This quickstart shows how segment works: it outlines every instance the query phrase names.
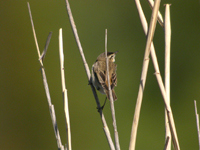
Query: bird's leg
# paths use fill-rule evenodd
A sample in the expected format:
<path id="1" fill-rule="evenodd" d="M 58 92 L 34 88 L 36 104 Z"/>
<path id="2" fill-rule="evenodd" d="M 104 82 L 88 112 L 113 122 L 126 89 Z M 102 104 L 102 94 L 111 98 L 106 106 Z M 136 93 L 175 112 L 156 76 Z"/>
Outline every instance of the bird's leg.
<path id="1" fill-rule="evenodd" d="M 107 97 L 106 98 L 103 105 L 99 108 L 97 108 L 98 110 L 99 113 L 101 109 L 101 111 L 102 111 L 106 103 Z"/>
<path id="2" fill-rule="evenodd" d="M 107 99 L 107 98 L 106 96 L 104 103 L 101 107 L 102 111 L 106 103 Z"/>

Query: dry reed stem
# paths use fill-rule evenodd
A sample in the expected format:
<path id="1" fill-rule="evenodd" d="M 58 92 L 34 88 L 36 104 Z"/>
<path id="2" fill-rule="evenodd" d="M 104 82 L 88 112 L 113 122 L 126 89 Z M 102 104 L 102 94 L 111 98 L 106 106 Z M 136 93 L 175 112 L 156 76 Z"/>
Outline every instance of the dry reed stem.
<path id="1" fill-rule="evenodd" d="M 161 78 L 159 69 L 157 61 L 157 58 L 154 58 L 152 54 L 152 59 L 154 65 L 156 77 L 163 96 L 165 104 L 166 109 L 168 110 L 167 113 L 168 119 L 170 116 L 170 120 L 168 120 L 168 121 L 170 125 L 170 131 L 172 135 L 172 137 L 174 149 L 180 149 L 180 148 L 177 135 L 175 127 L 175 125 L 172 113 L 171 108 L 169 104 L 167 104 L 167 98 L 165 98 L 165 94 L 164 94 L 165 92 L 163 86 L 162 78 Z M 152 49 L 151 52 L 152 53 Z M 162 27 L 162 24 L 161 25 Z"/>
<path id="2" fill-rule="evenodd" d="M 171 30 L 170 13 L 170 4 L 166 4 L 165 7 L 165 19 L 164 23 L 165 39 L 165 86 L 166 94 L 168 101 L 167 101 L 170 106 L 170 54 L 171 38 Z M 171 134 L 170 130 L 169 123 L 166 110 L 165 111 L 165 138 L 166 140 L 169 139 L 168 142 L 168 148 L 167 146 L 166 150 L 171 150 Z"/>
<path id="3" fill-rule="evenodd" d="M 161 92 L 162 95 L 164 100 L 165 106 L 167 113 L 169 123 L 170 127 L 170 129 L 172 137 L 173 145 L 175 150 L 180 150 L 178 139 L 177 135 L 174 121 L 172 111 L 170 106 L 167 101 L 167 98 L 164 85 L 161 77 L 160 72 L 156 72 L 155 70 L 156 73 L 155 74 L 158 84 L 160 88 Z"/>
<path id="4" fill-rule="evenodd" d="M 43 50 L 42 54 L 39 59 L 40 61 L 41 59 L 43 63 L 44 62 L 44 58 L 45 58 L 48 47 L 48 45 L 49 45 L 52 34 L 52 32 L 50 32 L 47 38 L 47 39 L 44 50 Z"/>
<path id="5" fill-rule="evenodd" d="M 58 149 L 63 150 L 64 150 L 64 146 L 62 144 L 58 128 L 57 127 L 57 123 L 56 119 L 54 106 L 51 102 L 51 99 L 49 90 L 46 76 L 43 65 L 42 59 L 40 59 L 41 57 L 39 48 L 36 35 L 33 21 L 30 7 L 29 3 L 27 2 L 30 18 L 31 23 L 34 37 L 37 51 L 38 52 L 38 56 L 41 67 L 41 70 L 43 81 L 44 86 L 46 94 L 49 107 L 49 111 L 50 113 L 53 126 L 55 135 L 57 142 Z"/>
<path id="6" fill-rule="evenodd" d="M 156 25 L 157 20 L 157 16 L 160 4 L 160 0 L 155 0 L 155 4 L 153 8 L 150 24 L 149 30 L 148 33 L 146 45 L 144 58 L 143 62 L 143 66 L 142 70 L 141 77 L 138 94 L 135 110 L 135 112 L 132 126 L 131 137 L 130 141 L 129 150 L 135 150 L 136 139 L 137 131 L 139 120 L 140 113 L 142 101 L 143 93 L 145 85 L 146 77 L 148 68 L 149 60 L 150 48 L 153 38 Z M 140 4 L 139 0 L 135 0 L 136 5 L 138 9 L 138 10 L 141 20 L 143 27 L 146 32 L 146 36 L 147 35 L 147 31 L 148 29 L 145 17 Z"/>
<path id="7" fill-rule="evenodd" d="M 105 52 L 106 60 L 107 72 L 107 76 L 108 86 L 109 94 L 110 104 L 112 116 L 113 122 L 114 134 L 115 140 L 115 144 L 116 150 L 120 150 L 119 138 L 117 128 L 115 113 L 114 102 L 112 94 L 110 85 L 109 72 L 108 58 L 107 55 L 107 28 L 105 31 Z"/>
<path id="8" fill-rule="evenodd" d="M 151 52 L 152 60 L 154 65 L 156 77 L 163 96 L 166 108 L 168 110 L 167 112 L 170 124 L 170 126 L 171 132 L 173 136 L 172 140 L 173 139 L 174 148 L 176 149 L 180 149 L 178 141 L 178 136 L 177 138 L 175 126 L 172 113 L 171 111 L 171 107 L 167 104 L 166 105 L 165 89 L 163 85 L 162 78 L 161 78 L 159 69 L 155 52 L 153 44 L 151 46 Z M 136 4 L 139 14 L 142 24 L 145 33 L 147 36 L 147 23 L 143 12 L 140 4 L 139 0 L 135 0 Z M 140 85 L 139 92 L 138 97 L 141 98 L 143 93 L 143 91 L 140 91 L 141 90 L 143 90 L 142 86 L 143 87 L 145 86 L 141 85 Z M 135 114 L 134 118 L 136 118 L 136 122 L 135 123 L 138 127 L 138 120 L 139 120 Z M 138 100 L 137 98 L 137 102 L 138 104 Z M 138 110 L 140 109 L 139 107 Z M 144 74 L 146 74 L 145 72 Z M 142 79 L 141 81 L 143 81 Z"/>
<path id="9" fill-rule="evenodd" d="M 65 79 L 64 64 L 64 58 L 63 43 L 62 29 L 63 28 L 59 29 L 59 46 L 60 62 L 60 66 L 61 76 L 62 92 L 63 96 L 64 108 L 65 115 L 66 127 L 67 136 L 68 142 L 67 140 L 68 145 L 68 149 L 71 150 L 72 150 L 71 139 L 71 135 L 70 120 L 69 109 L 68 104 L 68 100 L 67 91 L 65 83 Z"/>
<path id="10" fill-rule="evenodd" d="M 162 27 L 164 28 L 163 18 L 160 12 L 159 10 L 158 15 L 157 17 L 159 18 L 157 18 L 159 23 L 161 26 Z M 152 0 L 148 0 L 149 4 L 151 9 L 153 9 L 154 3 L 154 1 Z"/>
<path id="11" fill-rule="evenodd" d="M 156 78 L 160 88 L 162 96 L 163 96 L 163 101 L 164 99 L 165 106 L 167 113 L 166 113 L 167 115 L 170 128 L 170 130 L 172 137 L 173 145 L 175 150 L 180 150 L 180 148 L 178 138 L 176 131 L 174 120 L 171 108 L 168 102 L 168 97 L 167 97 L 165 88 L 161 77 L 158 65 L 157 58 L 154 58 L 152 54 L 152 59 L 155 70 L 155 72 Z"/>
<path id="12" fill-rule="evenodd" d="M 95 89 L 91 82 L 91 76 L 89 68 L 85 58 L 81 44 L 79 38 L 75 23 L 73 17 L 70 6 L 68 0 L 65 0 L 66 4 L 66 7 L 70 22 L 72 28 L 76 41 L 77 45 L 79 49 L 85 69 L 87 77 L 93 93 L 94 97 L 96 101 L 97 107 L 99 111 L 100 116 L 102 121 L 104 132 L 106 136 L 108 142 L 111 150 L 115 150 L 115 148 L 111 137 L 110 132 L 105 119 L 103 112 L 102 112 L 100 103 Z"/>
<path id="13" fill-rule="evenodd" d="M 197 107 L 196 100 L 194 100 L 195 113 L 196 119 L 197 132 L 198 136 L 199 150 L 200 150 L 200 134 L 199 121 L 199 115 L 197 109 Z"/>

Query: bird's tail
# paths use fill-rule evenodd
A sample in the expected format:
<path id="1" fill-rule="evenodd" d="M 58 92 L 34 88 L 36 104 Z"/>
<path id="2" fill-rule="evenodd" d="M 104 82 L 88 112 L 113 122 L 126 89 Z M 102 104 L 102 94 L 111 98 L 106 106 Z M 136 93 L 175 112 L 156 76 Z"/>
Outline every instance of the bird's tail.
<path id="1" fill-rule="evenodd" d="M 117 97 L 114 90 L 112 90 L 113 101 L 116 101 L 117 99 Z M 107 91 L 106 94 L 108 99 L 110 100 L 109 91 Z"/>

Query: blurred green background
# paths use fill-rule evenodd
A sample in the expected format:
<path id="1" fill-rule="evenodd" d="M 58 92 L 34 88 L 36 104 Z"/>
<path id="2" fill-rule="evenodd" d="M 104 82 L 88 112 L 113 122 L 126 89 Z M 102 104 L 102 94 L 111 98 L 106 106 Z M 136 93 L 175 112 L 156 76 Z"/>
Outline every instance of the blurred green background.
<path id="1" fill-rule="evenodd" d="M 30 150 L 57 149 L 57 147 L 41 76 L 37 53 L 30 22 L 27 6 L 27 1 L 23 0 L 17 1 L 0 1 L 0 68 L 1 72 L 0 77 L 0 149 Z M 89 66 L 91 67 L 97 56 L 104 51 L 104 37 L 105 29 L 108 28 L 108 51 L 119 51 L 116 57 L 118 80 L 118 86 L 115 88 L 118 99 L 115 105 L 120 144 L 122 150 L 128 149 L 132 122 L 139 85 L 145 46 L 145 38 L 134 0 L 126 0 L 122 1 L 106 0 L 97 1 L 91 0 L 69 0 L 70 4 L 86 59 Z M 109 149 L 102 127 L 101 121 L 96 109 L 96 104 L 91 91 L 77 46 L 71 28 L 65 6 L 65 0 L 53 1 L 41 1 L 29 0 L 40 49 L 42 51 L 44 47 L 49 30 L 53 32 L 52 37 L 44 63 L 45 69 L 53 103 L 55 107 L 57 120 L 63 144 L 66 144 L 66 137 L 59 64 L 58 39 L 58 32 L 59 28 L 63 28 L 64 43 L 66 83 L 68 92 L 72 138 L 72 148 L 75 150 L 96 150 Z M 181 150 L 193 150 L 198 149 L 198 142 L 194 110 L 194 104 L 193 100 L 196 99 L 200 110 L 200 73 L 199 69 L 200 59 L 200 44 L 199 40 L 200 34 L 200 1 L 180 1 L 162 1 L 160 10 L 164 18 L 164 3 L 172 3 L 171 10 L 172 41 L 171 44 L 171 104 L 173 112 Z M 154 150 L 163 149 L 165 132 L 164 123 L 164 103 L 154 74 L 154 70 L 151 60 L 150 63 L 141 112 L 136 147 L 138 150 L 150 149 Z M 154 42 L 162 77 L 164 72 L 164 38 L 163 29 L 157 24 Z M 111 131 L 113 134 L 109 102 L 104 109 L 104 113 Z M 148 21 L 150 20 L 151 11 L 146 0 L 141 2 Z M 100 99 L 103 104 L 105 96 L 98 93 Z"/>

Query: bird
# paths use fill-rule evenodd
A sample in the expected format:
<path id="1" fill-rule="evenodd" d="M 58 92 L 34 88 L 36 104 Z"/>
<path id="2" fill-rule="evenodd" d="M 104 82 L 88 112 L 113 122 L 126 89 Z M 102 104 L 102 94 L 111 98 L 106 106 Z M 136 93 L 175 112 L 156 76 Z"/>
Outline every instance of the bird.
<path id="1" fill-rule="evenodd" d="M 103 53 L 101 53 L 97 58 L 95 62 L 92 66 L 92 74 L 91 78 L 93 86 L 102 94 L 106 94 L 106 98 L 103 106 L 101 107 L 103 108 L 106 102 L 107 97 L 110 100 L 108 84 L 107 76 L 107 72 L 106 57 L 105 52 Z M 117 86 L 117 73 L 116 75 L 117 65 L 113 62 L 115 62 L 115 58 L 116 54 L 118 51 L 114 52 L 107 52 L 108 63 L 109 67 L 109 73 L 110 87 L 112 92 L 113 100 L 114 101 L 118 100 L 114 90 L 114 87 Z"/>

